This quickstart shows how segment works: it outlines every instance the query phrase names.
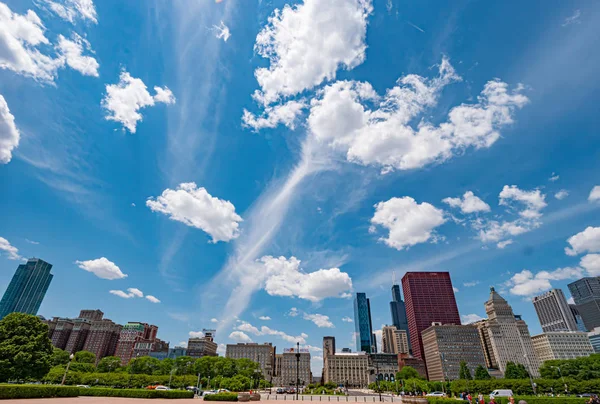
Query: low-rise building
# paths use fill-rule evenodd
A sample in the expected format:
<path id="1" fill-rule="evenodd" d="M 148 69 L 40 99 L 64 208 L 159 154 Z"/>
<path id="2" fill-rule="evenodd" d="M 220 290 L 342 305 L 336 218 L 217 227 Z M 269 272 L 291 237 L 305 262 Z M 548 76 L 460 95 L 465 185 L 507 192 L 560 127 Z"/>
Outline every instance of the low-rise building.
<path id="1" fill-rule="evenodd" d="M 306 349 L 300 349 L 299 353 L 296 348 L 292 348 L 288 349 L 285 349 L 281 357 L 281 372 L 278 376 L 281 386 L 294 386 L 298 377 L 300 386 L 305 386 L 312 383 L 311 360 L 310 352 Z M 301 355 L 298 363 L 297 354 Z"/>
<path id="2" fill-rule="evenodd" d="M 228 358 L 239 359 L 244 358 L 249 359 L 260 364 L 261 369 L 263 373 L 263 377 L 267 380 L 271 380 L 275 375 L 273 371 L 274 367 L 276 348 L 270 343 L 259 344 L 257 343 L 240 343 L 236 344 L 228 344 L 226 347 L 226 352 L 225 356 Z M 189 351 L 189 345 L 188 347 L 188 353 Z M 216 352 L 216 346 L 215 348 L 215 354 Z"/>
<path id="3" fill-rule="evenodd" d="M 396 373 L 399 371 L 398 364 L 398 354 L 392 353 L 376 353 L 376 354 L 369 354 L 370 382 L 373 382 L 377 380 L 394 381 Z"/>
<path id="4" fill-rule="evenodd" d="M 204 356 L 217 356 L 217 350 L 218 346 L 213 340 L 213 332 L 206 332 L 203 337 L 195 338 L 189 338 L 188 342 L 187 351 L 187 355 L 193 358 L 200 358 Z"/>
<path id="5" fill-rule="evenodd" d="M 541 362 L 549 360 L 560 359 L 573 359 L 581 357 L 587 357 L 595 352 L 591 344 L 587 333 L 581 332 L 558 332 L 548 332 L 534 336 L 531 339 L 537 356 Z"/>
<path id="6" fill-rule="evenodd" d="M 413 368 L 418 372 L 421 377 L 427 378 L 427 373 L 425 363 L 422 359 L 414 357 L 409 354 L 398 354 L 398 368 L 400 372 L 405 366 L 409 366 Z"/>
<path id="7" fill-rule="evenodd" d="M 368 386 L 369 382 L 369 377 L 371 368 L 369 362 L 369 356 L 364 352 L 357 352 L 353 353 L 337 353 L 333 355 L 329 355 L 324 361 L 326 378 L 323 380 L 325 383 L 332 382 L 338 385 L 343 385 L 352 388 L 364 388 Z"/>

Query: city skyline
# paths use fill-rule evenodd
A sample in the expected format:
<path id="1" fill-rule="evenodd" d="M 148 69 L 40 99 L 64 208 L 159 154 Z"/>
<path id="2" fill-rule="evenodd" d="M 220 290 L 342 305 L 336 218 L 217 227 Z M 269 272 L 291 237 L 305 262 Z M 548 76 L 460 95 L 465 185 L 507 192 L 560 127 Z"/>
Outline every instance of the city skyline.
<path id="1" fill-rule="evenodd" d="M 17 27 L 6 34 L 12 44 L 0 65 L 0 293 L 5 293 L 18 265 L 31 256 L 52 263 L 53 278 L 37 314 L 75 319 L 81 309 L 100 309 L 116 324 L 135 322 L 159 325 L 161 338 L 175 346 L 208 329 L 216 329 L 219 345 L 251 341 L 291 348 L 297 340 L 310 349 L 314 374 L 322 367 L 321 336 L 335 334 L 337 347 L 356 350 L 353 296 L 364 292 L 370 300 L 372 327 L 380 349 L 382 325 L 394 323 L 390 315 L 391 274 L 426 271 L 450 273 L 462 324 L 485 318 L 484 304 L 493 285 L 529 326 L 532 336 L 542 332 L 531 298 L 560 287 L 570 301 L 569 284 L 581 278 L 600 275 L 600 170 L 597 106 L 600 83 L 592 68 L 600 59 L 595 49 L 600 3 L 585 0 L 576 5 L 552 0 L 550 4 L 425 2 L 410 4 L 396 0 L 326 0 L 153 2 L 89 1 L 87 10 L 68 8 L 69 1 L 0 0 L 2 26 Z M 58 15 L 50 4 L 63 4 L 68 12 Z M 18 35 L 31 32 L 35 44 Z M 594 325 L 584 306 L 578 311 Z M 306 27 L 291 38 L 286 31 Z"/>

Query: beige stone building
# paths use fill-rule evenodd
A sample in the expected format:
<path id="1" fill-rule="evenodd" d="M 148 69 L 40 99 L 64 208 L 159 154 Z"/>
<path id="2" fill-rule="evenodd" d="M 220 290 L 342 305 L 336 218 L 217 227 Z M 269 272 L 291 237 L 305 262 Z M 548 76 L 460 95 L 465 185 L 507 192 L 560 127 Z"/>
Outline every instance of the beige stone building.
<path id="1" fill-rule="evenodd" d="M 504 374 L 507 362 L 522 363 L 533 377 L 539 377 L 539 371 L 540 363 L 535 352 L 527 324 L 518 316 L 514 314 L 512 308 L 505 299 L 498 294 L 495 289 L 491 287 L 490 298 L 484 305 L 489 318 L 476 323 L 484 353 L 487 368 L 496 369 Z"/>
<path id="2" fill-rule="evenodd" d="M 368 353 L 360 352 L 354 353 L 338 353 L 328 356 L 326 362 L 326 369 L 324 373 L 326 376 L 324 383 L 331 382 L 350 387 L 358 387 L 363 388 L 368 386 L 370 370 Z"/>
<path id="3" fill-rule="evenodd" d="M 395 353 L 393 354 L 408 353 L 409 351 L 408 336 L 406 330 L 400 330 L 393 326 L 384 326 L 382 329 L 382 352 L 385 353 Z"/>
<path id="4" fill-rule="evenodd" d="M 300 354 L 299 368 L 297 374 L 297 369 L 298 363 L 296 355 L 296 348 L 284 350 L 283 354 L 279 355 L 279 362 L 277 365 L 278 372 L 276 376 L 277 384 L 283 386 L 296 386 L 296 378 L 298 374 L 299 386 L 306 386 L 312 382 L 311 361 L 310 351 L 301 349 Z"/>
<path id="5" fill-rule="evenodd" d="M 226 347 L 226 357 L 236 359 L 246 358 L 258 363 L 259 363 L 265 379 L 270 381 L 275 376 L 274 371 L 276 348 L 272 346 L 272 343 L 265 343 L 261 344 L 255 343 L 240 343 L 236 344 L 228 344 Z"/>
<path id="6" fill-rule="evenodd" d="M 464 360 L 472 375 L 474 375 L 475 369 L 480 365 L 485 367 L 485 360 L 477 327 L 473 325 L 436 324 L 422 331 L 422 338 L 426 365 L 428 376 L 430 381 L 454 380 L 459 378 L 460 362 Z"/>
<path id="7" fill-rule="evenodd" d="M 587 357 L 595 352 L 591 344 L 587 333 L 583 332 L 547 332 L 532 337 L 533 346 L 538 357 L 541 362 L 548 360 L 561 359 L 574 359 L 580 357 Z"/>

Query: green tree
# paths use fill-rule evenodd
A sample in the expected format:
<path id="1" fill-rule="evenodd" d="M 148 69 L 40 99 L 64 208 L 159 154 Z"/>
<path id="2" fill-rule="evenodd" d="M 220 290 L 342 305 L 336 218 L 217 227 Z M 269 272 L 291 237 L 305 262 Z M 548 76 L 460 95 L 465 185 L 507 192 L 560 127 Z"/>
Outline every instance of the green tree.
<path id="1" fill-rule="evenodd" d="M 525 379 L 529 378 L 529 374 L 523 364 L 516 364 L 510 361 L 506 363 L 506 368 L 504 378 L 507 379 Z"/>
<path id="2" fill-rule="evenodd" d="M 161 366 L 159 359 L 148 356 L 142 356 L 144 357 L 133 358 L 129 363 L 130 373 L 135 374 L 145 374 L 149 375 L 160 374 Z"/>
<path id="3" fill-rule="evenodd" d="M 476 368 L 475 373 L 475 380 L 489 380 L 492 378 L 488 371 L 482 366 L 480 365 Z"/>
<path id="4" fill-rule="evenodd" d="M 398 373 L 397 371 L 396 378 L 397 380 L 418 379 L 422 379 L 421 375 L 420 375 L 416 369 L 410 366 L 404 366 Z"/>
<path id="5" fill-rule="evenodd" d="M 94 364 L 96 360 L 96 357 L 94 353 L 87 351 L 80 351 L 75 353 L 75 357 L 74 358 L 75 362 L 82 363 Z"/>
<path id="6" fill-rule="evenodd" d="M 65 365 L 69 362 L 70 358 L 69 359 L 70 356 L 68 352 L 64 350 L 58 348 L 54 348 L 53 351 L 51 358 L 51 366 L 64 365 Z"/>
<path id="7" fill-rule="evenodd" d="M 50 370 L 53 350 L 48 334 L 48 326 L 35 316 L 21 313 L 11 313 L 0 321 L 0 382 L 11 380 L 41 379 Z"/>
<path id="8" fill-rule="evenodd" d="M 113 356 L 108 356 L 101 359 L 97 367 L 97 371 L 101 373 L 109 373 L 114 371 L 118 371 L 121 367 L 121 358 Z"/>
<path id="9" fill-rule="evenodd" d="M 194 358 L 187 356 L 182 356 L 175 359 L 175 363 L 174 365 L 175 371 L 177 375 L 183 375 L 194 374 L 194 366 L 193 366 L 195 362 Z"/>
<path id="10" fill-rule="evenodd" d="M 470 370 L 467 366 L 466 362 L 465 361 L 461 361 L 460 364 L 459 375 L 459 379 L 472 380 L 472 376 Z"/>
<path id="11" fill-rule="evenodd" d="M 160 368 L 160 374 L 163 375 L 170 375 L 170 373 L 173 369 L 175 365 L 175 361 L 171 358 L 166 358 L 161 361 Z"/>
<path id="12" fill-rule="evenodd" d="M 72 362 L 69 368 L 69 372 L 71 372 L 92 373 L 96 371 L 96 367 L 91 363 L 87 363 L 75 362 L 76 361 Z"/>

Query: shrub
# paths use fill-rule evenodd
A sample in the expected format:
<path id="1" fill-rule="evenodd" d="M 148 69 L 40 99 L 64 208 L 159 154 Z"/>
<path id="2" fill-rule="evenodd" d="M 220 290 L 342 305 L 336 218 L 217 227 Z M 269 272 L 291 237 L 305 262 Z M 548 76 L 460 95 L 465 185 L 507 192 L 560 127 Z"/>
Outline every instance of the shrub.
<path id="1" fill-rule="evenodd" d="M 34 398 L 68 397 L 77 397 L 79 394 L 79 388 L 76 387 L 64 386 L 28 385 L 24 384 L 25 385 L 0 385 L 0 399 Z"/>
<path id="2" fill-rule="evenodd" d="M 237 402 L 238 400 L 238 395 L 235 393 L 219 393 L 217 394 L 213 394 L 204 396 L 204 401 L 224 401 Z"/>
<path id="3" fill-rule="evenodd" d="M 176 390 L 161 390 L 135 389 L 122 389 L 100 388 L 81 388 L 79 391 L 79 395 L 84 396 L 116 397 L 141 398 L 162 398 L 175 399 L 192 398 L 194 397 L 194 393 L 190 391 Z"/>

